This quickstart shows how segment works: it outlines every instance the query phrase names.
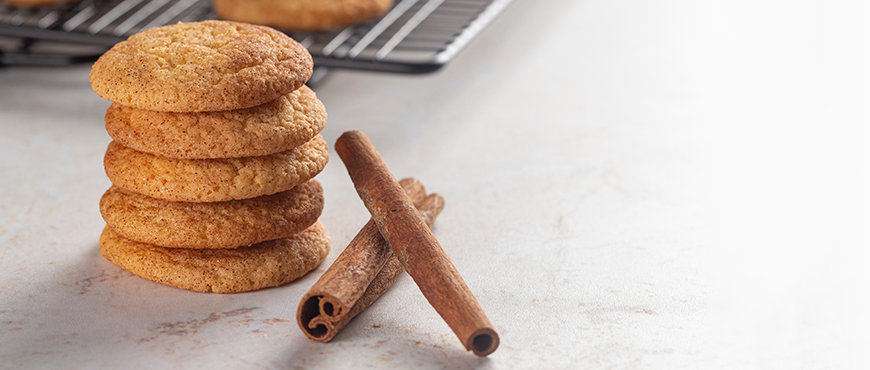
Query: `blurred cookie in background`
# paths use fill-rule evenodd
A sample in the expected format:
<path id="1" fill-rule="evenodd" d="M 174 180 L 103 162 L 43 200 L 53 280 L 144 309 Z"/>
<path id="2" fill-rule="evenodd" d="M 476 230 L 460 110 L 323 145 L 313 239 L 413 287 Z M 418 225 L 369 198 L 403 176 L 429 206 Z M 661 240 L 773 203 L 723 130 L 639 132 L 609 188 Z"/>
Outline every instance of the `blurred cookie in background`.
<path id="1" fill-rule="evenodd" d="M 82 0 L 0 0 L 0 3 L 4 3 L 12 5 L 23 6 L 38 6 L 68 3 L 76 2 Z"/>
<path id="2" fill-rule="evenodd" d="M 213 0 L 214 11 L 221 17 L 226 19 L 272 26 L 290 30 L 315 31 L 347 26 L 364 22 L 382 15 L 393 6 L 393 0 Z"/>

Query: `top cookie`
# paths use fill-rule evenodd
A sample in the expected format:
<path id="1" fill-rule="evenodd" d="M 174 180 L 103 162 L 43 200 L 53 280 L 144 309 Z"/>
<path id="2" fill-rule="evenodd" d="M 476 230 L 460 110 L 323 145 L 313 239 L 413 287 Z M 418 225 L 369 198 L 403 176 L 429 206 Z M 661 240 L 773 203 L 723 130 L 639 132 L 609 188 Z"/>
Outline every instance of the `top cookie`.
<path id="1" fill-rule="evenodd" d="M 272 101 L 301 87 L 311 76 L 313 65 L 311 56 L 305 48 L 284 34 L 268 27 L 225 21 L 204 21 L 195 23 L 182 23 L 150 29 L 134 35 L 113 47 L 99 58 L 91 70 L 90 81 L 95 92 L 102 97 L 120 104 L 142 109 L 172 112 L 196 112 L 234 110 L 252 107 Z"/>
<path id="2" fill-rule="evenodd" d="M 360 23 L 383 14 L 393 5 L 393 0 L 214 0 L 213 4 L 216 13 L 223 18 L 246 22 L 268 25 L 293 30 L 304 30 L 308 31 L 321 30 Z"/>

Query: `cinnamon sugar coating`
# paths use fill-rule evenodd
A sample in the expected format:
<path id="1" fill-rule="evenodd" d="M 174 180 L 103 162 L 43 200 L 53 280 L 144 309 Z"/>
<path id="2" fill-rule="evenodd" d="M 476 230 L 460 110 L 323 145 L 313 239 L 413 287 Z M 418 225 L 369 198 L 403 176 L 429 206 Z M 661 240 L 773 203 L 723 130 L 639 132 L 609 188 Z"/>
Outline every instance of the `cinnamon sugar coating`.
<path id="1" fill-rule="evenodd" d="M 289 151 L 264 156 L 227 159 L 173 159 L 142 152 L 125 147 L 114 141 L 110 143 L 104 158 L 104 167 L 111 182 L 117 187 L 154 198 L 173 201 L 196 202 L 211 202 L 253 198 L 289 190 L 295 186 L 312 178 L 324 168 L 328 160 L 328 147 L 322 136 L 317 135 L 314 139 Z"/>
<path id="2" fill-rule="evenodd" d="M 268 27 L 225 21 L 204 21 L 191 23 L 179 23 L 151 29 L 136 34 L 117 44 L 99 58 L 91 69 L 90 80 L 93 90 L 102 97 L 122 105 L 149 110 L 172 112 L 194 112 L 236 110 L 260 105 L 272 101 L 301 87 L 311 76 L 313 65 L 312 57 L 303 46 L 284 34 Z"/>
<path id="3" fill-rule="evenodd" d="M 316 223 L 306 230 L 287 238 L 274 240 L 236 249 L 186 249 L 168 248 L 127 240 L 117 234 L 107 225 L 100 238 L 100 249 L 105 258 L 116 265 L 140 277 L 163 284 L 193 291 L 221 293 L 236 293 L 257 290 L 287 284 L 303 276 L 320 265 L 327 255 L 330 248 L 328 235 L 322 225 Z"/>
<path id="4" fill-rule="evenodd" d="M 305 86 L 275 100 L 259 106 L 233 111 L 190 113 L 177 113 L 153 111 L 128 107 L 115 103 L 110 106 L 105 116 L 106 130 L 114 140 L 125 146 L 136 150 L 172 158 L 198 159 L 215 158 L 234 158 L 267 155 L 290 150 L 310 140 L 322 130 L 327 120 L 326 110 L 313 91 Z"/>
<path id="5" fill-rule="evenodd" d="M 175 248 L 213 249 L 246 246 L 264 241 L 288 237 L 307 228 L 317 220 L 323 209 L 323 189 L 317 180 L 310 180 L 288 191 L 266 196 L 249 199 L 220 202 L 194 203 L 188 202 L 173 202 L 152 198 L 113 187 L 104 194 L 100 202 L 100 211 L 108 226 L 120 236 L 133 241 Z"/>

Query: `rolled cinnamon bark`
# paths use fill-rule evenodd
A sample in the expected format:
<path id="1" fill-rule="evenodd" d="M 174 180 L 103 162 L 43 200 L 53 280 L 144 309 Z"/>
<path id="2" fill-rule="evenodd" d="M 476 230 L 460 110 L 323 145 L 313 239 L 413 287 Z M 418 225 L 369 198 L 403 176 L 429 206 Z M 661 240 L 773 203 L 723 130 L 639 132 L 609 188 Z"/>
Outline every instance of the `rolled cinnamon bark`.
<path id="1" fill-rule="evenodd" d="M 297 309 L 297 323 L 308 338 L 316 341 L 327 342 L 331 340 L 357 315 L 379 298 L 394 282 L 403 269 L 373 222 L 369 221 L 330 267 L 303 297 Z M 444 206 L 444 200 L 440 195 L 432 194 L 425 196 L 425 189 L 418 180 L 409 178 L 401 181 L 401 185 L 410 198 L 414 200 L 427 223 L 431 225 Z"/>
<path id="2" fill-rule="evenodd" d="M 345 165 L 358 193 L 372 216 L 374 222 L 394 253 L 430 303 L 460 339 L 466 349 L 480 356 L 485 356 L 495 351 L 499 344 L 499 337 L 477 301 L 429 228 L 423 218 L 416 210 L 413 202 L 402 189 L 369 139 L 360 131 L 348 131 L 340 136 L 334 147 Z"/>

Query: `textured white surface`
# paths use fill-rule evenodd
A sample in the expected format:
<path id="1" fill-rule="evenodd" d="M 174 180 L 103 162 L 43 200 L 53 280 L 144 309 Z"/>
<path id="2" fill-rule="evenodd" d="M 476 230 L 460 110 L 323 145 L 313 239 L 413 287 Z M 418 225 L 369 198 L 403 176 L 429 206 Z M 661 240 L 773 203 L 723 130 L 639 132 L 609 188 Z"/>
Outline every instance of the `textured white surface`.
<path id="1" fill-rule="evenodd" d="M 327 266 L 289 286 L 241 295 L 197 294 L 152 283 L 123 272 L 100 257 L 96 240 L 103 225 L 96 202 L 108 184 L 100 160 L 109 140 L 100 122 L 108 104 L 89 91 L 86 66 L 64 69 L 7 68 L 0 71 L 0 368 L 165 368 L 408 367 L 559 368 L 868 368 L 868 197 L 867 76 L 857 68 L 868 61 L 867 39 L 860 40 L 858 5 L 814 2 L 612 1 L 518 1 L 444 71 L 424 78 L 338 72 L 317 89 L 331 117 L 324 135 L 331 144 L 344 129 L 367 131 L 397 176 L 416 176 L 448 201 L 434 231 L 501 334 L 502 346 L 488 360 L 467 353 L 406 275 L 330 345 L 306 341 L 293 320 L 299 298 Z M 336 155 L 319 178 L 326 188 L 327 204 L 322 220 L 333 237 L 332 261 L 368 217 Z"/>

